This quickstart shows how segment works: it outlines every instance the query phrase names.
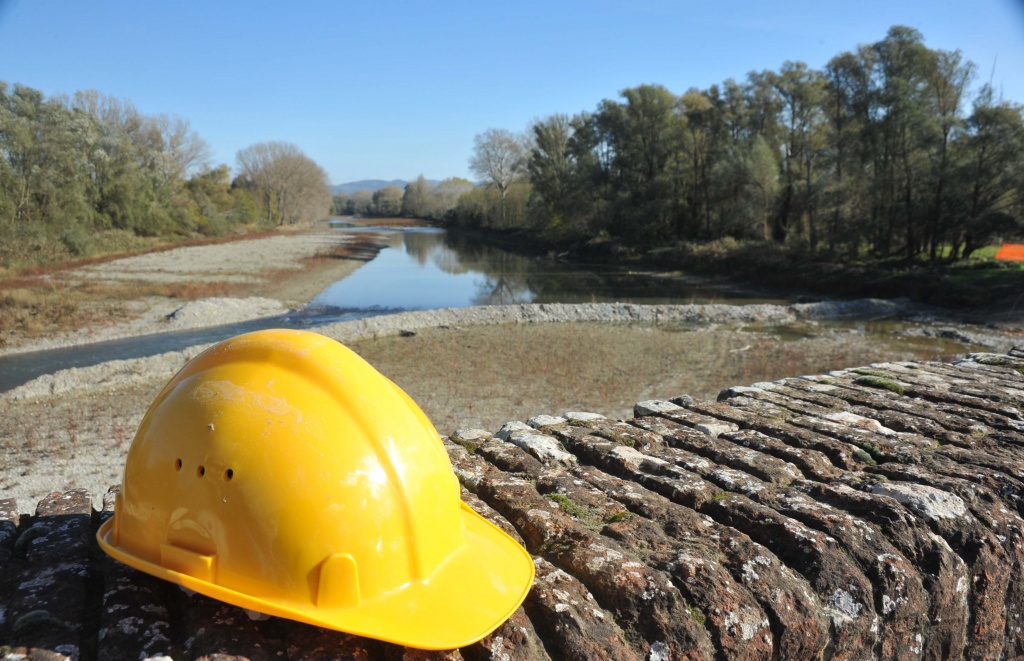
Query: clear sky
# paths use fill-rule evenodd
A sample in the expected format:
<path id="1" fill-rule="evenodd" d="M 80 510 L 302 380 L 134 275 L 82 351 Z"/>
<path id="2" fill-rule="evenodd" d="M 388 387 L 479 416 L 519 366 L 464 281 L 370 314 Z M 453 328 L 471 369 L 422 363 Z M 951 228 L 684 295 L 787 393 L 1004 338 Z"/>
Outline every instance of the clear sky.
<path id="1" fill-rule="evenodd" d="M 214 162 L 234 165 L 236 151 L 259 141 L 280 140 L 293 143 L 326 169 L 332 184 L 365 179 L 466 176 L 474 136 L 490 127 L 524 130 L 533 118 L 594 109 L 603 98 L 616 98 L 620 89 L 655 82 L 678 94 L 733 78 L 742 81 L 750 70 L 778 69 L 785 60 L 803 61 L 819 69 L 835 54 L 883 39 L 890 25 L 899 24 L 918 28 L 930 48 L 960 50 L 979 66 L 975 88 L 991 78 L 1009 101 L 1024 102 L 1024 0 L 676 0 L 349 1 L 107 0 L 0 0 L 0 80 L 28 85 L 49 95 L 91 89 L 132 101 L 144 113 L 182 115 L 212 145 Z"/>

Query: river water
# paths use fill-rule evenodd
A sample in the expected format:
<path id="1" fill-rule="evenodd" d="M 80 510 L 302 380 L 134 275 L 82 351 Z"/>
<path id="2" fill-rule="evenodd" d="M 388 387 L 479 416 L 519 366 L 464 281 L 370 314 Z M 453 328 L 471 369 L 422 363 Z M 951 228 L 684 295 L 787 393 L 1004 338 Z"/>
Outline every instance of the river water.
<path id="1" fill-rule="evenodd" d="M 83 367 L 111 360 L 136 358 L 221 340 L 240 333 L 269 327 L 312 328 L 325 324 L 403 311 L 503 304 L 621 302 L 644 304 L 727 303 L 735 304 L 762 303 L 789 304 L 792 299 L 756 297 L 747 291 L 709 279 L 621 270 L 605 266 L 570 265 L 520 256 L 434 228 L 351 228 L 336 225 L 334 232 L 375 232 L 384 246 L 376 257 L 345 278 L 329 286 L 302 309 L 285 315 L 218 327 L 172 332 L 0 357 L 0 393 L 44 374 L 73 367 Z M 903 327 L 889 322 L 858 320 L 833 323 L 835 329 L 890 335 Z M 920 353 L 926 357 L 965 349 L 937 339 L 920 347 Z"/>
<path id="2" fill-rule="evenodd" d="M 463 238 L 440 229 L 424 227 L 398 231 L 388 228 L 360 228 L 361 232 L 379 232 L 387 245 L 373 260 L 349 276 L 329 286 L 307 306 L 307 313 L 328 314 L 331 309 L 348 311 L 440 309 L 484 305 L 539 303 L 622 302 L 650 304 L 730 302 L 735 303 L 789 303 L 784 299 L 755 298 L 739 290 L 706 279 L 678 276 L 667 277 L 644 272 L 626 271 L 603 266 L 573 265 L 525 257 Z"/>

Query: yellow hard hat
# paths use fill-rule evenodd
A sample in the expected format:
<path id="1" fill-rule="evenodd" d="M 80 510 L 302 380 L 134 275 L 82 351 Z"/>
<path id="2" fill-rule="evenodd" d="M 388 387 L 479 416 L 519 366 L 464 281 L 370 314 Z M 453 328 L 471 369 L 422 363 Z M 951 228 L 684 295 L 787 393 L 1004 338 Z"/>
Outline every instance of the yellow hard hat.
<path id="1" fill-rule="evenodd" d="M 472 643 L 490 633 L 518 608 L 532 584 L 534 568 L 530 555 L 509 536 L 461 502 L 459 484 L 437 432 L 419 407 L 399 388 L 343 345 L 310 331 L 270 330 L 245 334 L 215 345 L 188 363 L 163 389 L 145 415 L 129 451 L 114 514 L 96 533 L 104 552 L 135 568 L 209 596 L 248 609 L 404 645 L 426 649 L 449 649 Z"/>

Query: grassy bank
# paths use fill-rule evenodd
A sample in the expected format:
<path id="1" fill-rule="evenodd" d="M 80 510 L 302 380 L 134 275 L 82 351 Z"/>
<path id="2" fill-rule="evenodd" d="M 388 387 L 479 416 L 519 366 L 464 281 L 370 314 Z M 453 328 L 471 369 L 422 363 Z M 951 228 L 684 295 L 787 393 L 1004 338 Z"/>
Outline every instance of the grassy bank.
<path id="1" fill-rule="evenodd" d="M 701 244 L 688 244 L 643 255 L 641 261 L 662 266 L 672 265 L 696 272 L 724 276 L 773 287 L 846 298 L 876 297 L 885 298 L 907 297 L 920 302 L 953 309 L 979 308 L 993 304 L 1016 292 L 1024 291 L 1024 264 L 1016 262 L 999 262 L 994 259 L 995 247 L 978 251 L 971 259 L 950 263 L 908 260 L 900 258 L 842 260 L 825 256 L 813 255 L 763 242 L 739 242 L 727 240 Z"/>
<path id="2" fill-rule="evenodd" d="M 727 279 L 752 286 L 808 295 L 841 298 L 906 298 L 936 306 L 961 310 L 1009 307 L 1024 290 L 1024 262 L 1004 262 L 993 259 L 998 246 L 980 249 L 970 259 L 952 263 L 898 258 L 842 258 L 821 253 L 814 254 L 769 242 L 725 240 L 687 243 L 649 250 L 634 249 L 605 239 L 546 242 L 531 232 L 486 230 L 457 228 L 452 231 L 515 253 L 565 261 L 684 272 Z"/>

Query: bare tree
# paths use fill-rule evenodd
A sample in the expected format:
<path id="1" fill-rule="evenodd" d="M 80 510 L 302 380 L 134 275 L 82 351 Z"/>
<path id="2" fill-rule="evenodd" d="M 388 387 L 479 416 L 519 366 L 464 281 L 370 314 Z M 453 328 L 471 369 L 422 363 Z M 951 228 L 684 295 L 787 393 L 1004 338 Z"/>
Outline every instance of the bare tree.
<path id="1" fill-rule="evenodd" d="M 188 176 L 204 169 L 208 164 L 211 154 L 210 145 L 191 128 L 189 120 L 175 115 L 158 115 L 154 120 L 163 138 L 166 167 L 171 178 L 183 180 Z"/>
<path id="2" fill-rule="evenodd" d="M 502 225 L 505 226 L 505 198 L 510 186 L 517 177 L 525 174 L 528 151 L 525 138 L 508 130 L 491 128 L 481 134 L 476 135 L 474 139 L 474 151 L 469 163 L 470 170 L 474 175 L 486 180 L 498 190 L 501 202 L 501 215 Z"/>
<path id="3" fill-rule="evenodd" d="M 236 156 L 240 179 L 257 192 L 264 207 L 267 222 L 272 223 L 276 217 L 279 224 L 294 224 L 298 222 L 314 220 L 328 213 L 332 200 L 326 174 L 322 168 L 304 154 L 294 144 L 276 141 L 255 144 L 238 152 Z"/>

